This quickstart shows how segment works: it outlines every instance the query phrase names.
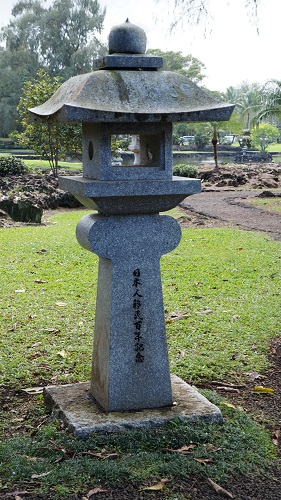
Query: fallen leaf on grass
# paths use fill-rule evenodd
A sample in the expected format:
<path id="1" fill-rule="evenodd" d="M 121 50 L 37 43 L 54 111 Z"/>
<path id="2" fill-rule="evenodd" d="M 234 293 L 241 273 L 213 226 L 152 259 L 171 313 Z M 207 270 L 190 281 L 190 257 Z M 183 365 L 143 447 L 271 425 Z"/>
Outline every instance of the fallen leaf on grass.
<path id="1" fill-rule="evenodd" d="M 263 379 L 267 377 L 256 372 L 252 372 L 247 374 L 250 381 L 254 382 L 257 379 Z"/>
<path id="2" fill-rule="evenodd" d="M 44 461 L 44 459 L 37 457 L 32 457 L 28 455 L 24 455 L 24 459 L 25 458 L 30 461 Z"/>
<path id="3" fill-rule="evenodd" d="M 35 427 L 31 425 L 24 425 L 24 427 L 23 428 L 28 431 L 31 430 L 35 429 Z"/>
<path id="4" fill-rule="evenodd" d="M 149 487 L 146 487 L 140 489 L 143 491 L 159 491 L 163 489 L 164 488 L 168 481 L 168 479 L 164 478 L 166 479 L 163 479 L 158 483 Z"/>
<path id="5" fill-rule="evenodd" d="M 11 328 L 7 330 L 8 332 L 12 332 L 16 330 L 18 326 L 19 323 L 14 323 L 14 324 Z"/>
<path id="6" fill-rule="evenodd" d="M 170 312 L 167 317 L 166 322 L 166 324 L 169 324 L 173 322 L 178 320 L 185 319 L 188 317 L 188 313 L 187 312 L 185 313 L 180 311 L 178 312 Z"/>
<path id="7" fill-rule="evenodd" d="M 22 389 L 23 391 L 31 395 L 35 395 L 42 394 L 43 392 L 43 387 L 32 387 L 34 388 L 30 388 Z"/>
<path id="8" fill-rule="evenodd" d="M 111 460 L 119 458 L 119 456 L 117 453 L 113 452 L 107 452 L 106 449 L 104 449 L 100 452 L 96 452 L 90 451 L 78 453 L 80 455 L 85 455 L 90 456 L 101 459 L 106 460 L 112 459 Z"/>
<path id="9" fill-rule="evenodd" d="M 236 409 L 236 408 L 233 404 L 226 402 L 220 402 L 221 405 L 224 405 L 230 408 Z"/>
<path id="10" fill-rule="evenodd" d="M 246 385 L 241 383 L 239 384 L 228 383 L 223 381 L 216 381 L 212 380 L 211 383 L 212 385 L 221 386 L 223 385 L 224 387 L 233 388 L 244 388 L 248 387 Z"/>
<path id="11" fill-rule="evenodd" d="M 214 461 L 214 459 L 210 458 L 194 458 L 195 462 L 196 460 L 197 462 L 202 464 L 205 465 L 209 463 L 213 463 Z"/>
<path id="12" fill-rule="evenodd" d="M 240 393 L 239 389 L 233 387 L 225 386 L 218 386 L 216 389 L 219 391 L 227 392 L 231 393 L 235 393 L 240 394 Z"/>
<path id="13" fill-rule="evenodd" d="M 37 347 L 43 344 L 41 343 L 43 342 L 37 342 L 32 345 L 27 347 L 30 348 Z"/>
<path id="14" fill-rule="evenodd" d="M 272 394 L 274 393 L 274 389 L 261 386 L 256 386 L 251 390 L 255 393 L 262 394 Z"/>
<path id="15" fill-rule="evenodd" d="M 191 445 L 184 446 L 178 449 L 165 448 L 163 451 L 169 453 L 187 454 L 188 454 L 197 446 L 193 444 L 189 444 Z"/>
<path id="16" fill-rule="evenodd" d="M 41 357 L 41 353 L 32 353 L 30 354 L 29 354 L 26 356 L 28 360 L 29 359 L 34 359 L 40 357 Z"/>
<path id="17" fill-rule="evenodd" d="M 51 449 L 59 451 L 63 453 L 64 455 L 72 458 L 78 456 L 90 456 L 92 457 L 106 460 L 107 459 L 115 459 L 120 458 L 118 454 L 114 452 L 109 452 L 105 449 L 103 449 L 99 452 L 89 450 L 85 452 L 79 452 L 69 449 L 58 447 L 51 439 L 49 444 L 53 445 Z M 59 460 L 60 460 L 64 457 L 60 457 Z"/>
<path id="18" fill-rule="evenodd" d="M 49 471 L 44 473 L 38 474 L 39 475 L 33 474 L 31 475 L 31 479 L 35 479 L 47 476 L 53 472 L 54 471 Z"/>
<path id="19" fill-rule="evenodd" d="M 57 353 L 60 357 L 65 358 L 67 357 L 67 354 L 65 350 L 62 350 Z"/>
<path id="20" fill-rule="evenodd" d="M 37 365 L 38 369 L 40 369 L 47 370 L 47 371 L 51 370 L 51 367 L 47 364 L 49 363 L 42 363 L 44 362 L 40 363 L 41 364 Z"/>
<path id="21" fill-rule="evenodd" d="M 42 330 L 50 333 L 58 333 L 61 331 L 57 328 L 53 328 L 51 327 L 47 328 L 49 327 L 45 328 Z"/>
<path id="22" fill-rule="evenodd" d="M 273 434 L 273 438 L 272 441 L 274 445 L 278 446 L 279 445 L 280 429 L 276 430 Z"/>
<path id="23" fill-rule="evenodd" d="M 204 315 L 212 314 L 213 312 L 213 310 L 209 309 L 205 309 L 207 310 L 202 310 L 197 313 L 198 314 L 206 314 Z"/>
<path id="24" fill-rule="evenodd" d="M 99 493 L 104 493 L 108 491 L 108 490 L 102 488 L 96 487 L 98 488 L 95 488 L 91 490 L 87 493 L 86 499 L 89 499 L 90 497 Z"/>
<path id="25" fill-rule="evenodd" d="M 172 448 L 166 448 L 162 451 L 169 453 L 179 453 L 185 455 L 186 453 L 190 453 L 196 446 L 195 444 L 190 444 L 187 446 L 182 446 L 182 447 L 175 450 Z"/>
<path id="26" fill-rule="evenodd" d="M 234 496 L 229 492 L 213 481 L 209 478 L 207 478 L 207 481 L 212 488 L 219 494 L 226 497 L 230 498 L 234 498 Z"/>
<path id="27" fill-rule="evenodd" d="M 45 280 L 39 279 L 35 279 L 34 282 L 35 283 L 39 284 L 46 283 L 48 282 Z"/>

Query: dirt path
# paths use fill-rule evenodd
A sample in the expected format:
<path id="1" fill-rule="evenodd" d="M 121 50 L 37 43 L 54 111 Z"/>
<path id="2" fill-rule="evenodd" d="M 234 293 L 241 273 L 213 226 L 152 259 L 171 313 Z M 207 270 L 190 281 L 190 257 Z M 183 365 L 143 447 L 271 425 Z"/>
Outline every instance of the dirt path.
<path id="1" fill-rule="evenodd" d="M 196 214 L 203 217 L 198 224 L 211 227 L 228 225 L 229 226 L 238 227 L 245 230 L 266 232 L 275 240 L 281 241 L 281 214 L 271 212 L 252 206 L 248 200 L 255 197 L 263 190 L 248 191 L 240 190 L 231 191 L 223 190 L 213 190 L 211 191 L 203 191 L 199 194 L 193 195 L 185 199 L 180 205 L 187 213 Z M 203 218 L 208 218 L 208 221 Z"/>

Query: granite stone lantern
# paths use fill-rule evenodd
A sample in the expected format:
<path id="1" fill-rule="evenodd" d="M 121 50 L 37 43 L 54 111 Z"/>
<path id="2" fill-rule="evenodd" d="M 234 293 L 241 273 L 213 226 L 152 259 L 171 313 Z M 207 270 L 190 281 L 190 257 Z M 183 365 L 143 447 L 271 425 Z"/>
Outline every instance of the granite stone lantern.
<path id="1" fill-rule="evenodd" d="M 163 63 L 162 58 L 145 54 L 146 36 L 144 31 L 128 21 L 112 29 L 109 36 L 109 54 L 100 61 L 100 68 L 92 73 L 76 76 L 65 82 L 46 103 L 30 110 L 35 121 L 82 123 L 83 175 L 61 177 L 59 183 L 61 188 L 74 194 L 85 207 L 95 210 L 94 214 L 83 216 L 77 227 L 77 239 L 82 246 L 99 256 L 99 265 L 91 383 L 45 388 L 45 398 L 47 403 L 68 421 L 70 427 L 79 435 L 87 435 L 91 430 L 155 424 L 174 417 L 221 419 L 220 411 L 179 378 L 170 375 L 167 347 L 160 270 L 160 257 L 174 249 L 180 241 L 181 231 L 177 222 L 169 216 L 160 214 L 178 205 L 184 198 L 200 191 L 200 180 L 172 177 L 172 123 L 178 121 L 224 121 L 229 119 L 234 106 L 219 102 L 182 75 L 161 70 Z M 136 156 L 131 166 L 112 166 L 111 137 L 125 134 L 131 137 L 131 149 Z"/>

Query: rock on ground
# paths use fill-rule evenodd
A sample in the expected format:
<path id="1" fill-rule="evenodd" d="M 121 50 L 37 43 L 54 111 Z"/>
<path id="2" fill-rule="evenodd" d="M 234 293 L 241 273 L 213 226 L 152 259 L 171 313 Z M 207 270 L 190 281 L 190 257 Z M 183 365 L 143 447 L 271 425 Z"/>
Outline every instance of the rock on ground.
<path id="1" fill-rule="evenodd" d="M 43 212 L 43 210 L 62 208 L 74 208 L 82 206 L 72 194 L 65 192 L 58 188 L 58 179 L 51 174 L 31 173 L 33 174 L 13 175 L 5 177 L 0 177 L 0 209 L 6 213 L 15 221 L 36 223 L 40 223 Z"/>

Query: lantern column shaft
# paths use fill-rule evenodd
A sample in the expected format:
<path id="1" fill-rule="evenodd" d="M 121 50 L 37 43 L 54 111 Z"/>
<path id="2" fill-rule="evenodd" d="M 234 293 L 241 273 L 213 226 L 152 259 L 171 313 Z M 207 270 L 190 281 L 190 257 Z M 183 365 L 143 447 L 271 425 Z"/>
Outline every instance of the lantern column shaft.
<path id="1" fill-rule="evenodd" d="M 173 405 L 167 347 L 160 269 L 160 257 L 175 248 L 180 241 L 181 233 L 179 225 L 172 217 L 155 215 L 116 216 L 88 215 L 82 218 L 77 227 L 77 239 L 82 246 L 99 255 L 99 269 L 91 387 L 91 394 L 105 411 L 116 411 L 163 407 Z"/>

